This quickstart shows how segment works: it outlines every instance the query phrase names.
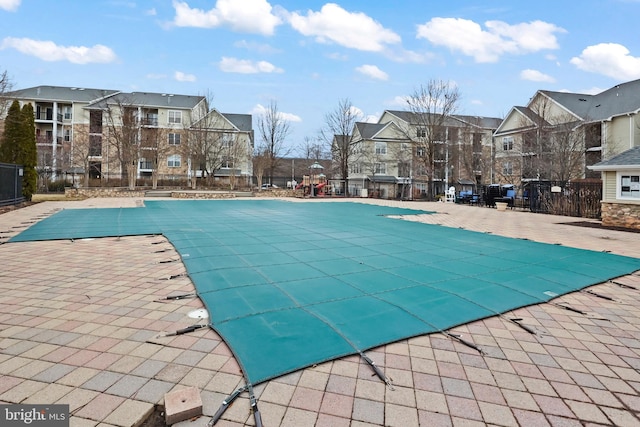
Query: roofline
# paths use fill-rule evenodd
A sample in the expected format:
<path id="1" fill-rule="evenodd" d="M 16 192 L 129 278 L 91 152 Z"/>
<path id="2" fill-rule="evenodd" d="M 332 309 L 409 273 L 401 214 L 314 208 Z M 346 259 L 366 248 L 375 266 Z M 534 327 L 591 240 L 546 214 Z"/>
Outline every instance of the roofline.
<path id="1" fill-rule="evenodd" d="M 636 164 L 638 165 L 605 165 L 599 166 L 597 165 L 587 166 L 588 169 L 595 171 L 608 171 L 631 170 L 640 170 L 640 164 Z"/>

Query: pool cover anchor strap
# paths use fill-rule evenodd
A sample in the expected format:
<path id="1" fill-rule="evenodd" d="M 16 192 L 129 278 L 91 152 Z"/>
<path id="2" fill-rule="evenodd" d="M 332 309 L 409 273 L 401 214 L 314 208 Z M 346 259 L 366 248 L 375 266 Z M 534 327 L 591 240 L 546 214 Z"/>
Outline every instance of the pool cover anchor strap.
<path id="1" fill-rule="evenodd" d="M 164 335 L 159 335 L 155 337 L 157 338 L 175 336 L 177 336 L 192 332 L 197 330 L 200 329 L 208 327 L 208 325 L 206 324 L 195 324 L 175 331 L 173 332 L 168 333 Z"/>
<path id="2" fill-rule="evenodd" d="M 390 378 L 387 377 L 378 366 L 374 363 L 372 359 L 371 359 L 362 352 L 359 352 L 360 356 L 370 365 L 374 372 L 390 389 L 391 390 L 395 390 L 395 389 Z"/>
<path id="3" fill-rule="evenodd" d="M 180 300 L 189 298 L 193 298 L 197 297 L 197 293 L 188 293 L 186 294 L 174 295 L 166 296 L 166 297 L 154 300 L 153 302 L 160 302 L 176 300 Z"/>
<path id="4" fill-rule="evenodd" d="M 257 400 L 253 391 L 252 383 L 248 382 L 247 383 L 247 387 L 249 394 L 250 401 L 250 405 L 254 414 L 255 426 L 258 427 L 263 427 L 261 416 L 260 412 L 257 405 Z"/>
<path id="5" fill-rule="evenodd" d="M 528 332 L 533 335 L 537 334 L 535 330 L 531 327 L 522 323 L 520 323 L 524 320 L 521 318 L 508 318 L 508 320 L 515 324 L 524 330 Z"/>
<path id="6" fill-rule="evenodd" d="M 612 280 L 608 281 L 619 286 L 620 287 L 627 289 L 639 290 L 636 287 L 619 282 Z"/>
<path id="7" fill-rule="evenodd" d="M 595 292 L 590 290 L 584 290 L 584 292 L 597 297 L 611 301 L 615 301 L 614 298 L 601 294 Z"/>
<path id="8" fill-rule="evenodd" d="M 568 305 L 558 303 L 554 303 L 555 306 L 559 307 L 564 309 L 590 318 L 596 320 L 610 321 L 610 319 L 605 318 L 601 316 L 593 316 L 586 312 Z"/>
<path id="9" fill-rule="evenodd" d="M 483 350 L 475 344 L 462 338 L 460 334 L 455 334 L 445 331 L 443 331 L 444 334 L 456 340 L 466 346 L 476 350 L 477 351 L 481 354 L 484 354 Z"/>
<path id="10" fill-rule="evenodd" d="M 248 389 L 247 385 L 239 388 L 233 393 L 224 400 L 223 401 L 220 407 L 214 415 L 207 425 L 210 427 L 214 426 L 219 420 L 222 416 L 226 410 L 233 402 L 238 396 Z"/>

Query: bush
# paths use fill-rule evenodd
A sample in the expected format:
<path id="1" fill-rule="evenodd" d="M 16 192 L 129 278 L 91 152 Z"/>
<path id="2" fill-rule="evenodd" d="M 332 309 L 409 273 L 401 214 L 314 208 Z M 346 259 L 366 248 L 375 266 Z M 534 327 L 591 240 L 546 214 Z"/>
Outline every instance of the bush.
<path id="1" fill-rule="evenodd" d="M 47 191 L 50 192 L 62 193 L 64 192 L 66 183 L 63 181 L 58 181 L 60 180 L 56 181 L 53 181 L 48 183 L 47 187 Z"/>

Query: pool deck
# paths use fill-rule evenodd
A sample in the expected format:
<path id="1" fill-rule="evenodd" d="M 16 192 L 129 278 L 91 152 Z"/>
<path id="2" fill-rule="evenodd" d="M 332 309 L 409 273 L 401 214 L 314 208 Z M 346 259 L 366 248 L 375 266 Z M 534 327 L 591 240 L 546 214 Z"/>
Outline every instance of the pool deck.
<path id="1" fill-rule="evenodd" d="M 380 381 L 366 363 L 354 356 L 332 361 L 269 381 L 255 387 L 264 426 L 494 426 L 640 426 L 640 272 L 589 288 L 594 293 L 576 292 L 552 301 L 457 327 L 450 331 L 481 349 L 483 354 L 444 334 L 435 334 L 408 339 L 367 352 L 393 381 L 393 390 Z M 243 383 L 238 365 L 220 337 L 209 328 L 178 336 L 164 336 L 198 322 L 188 314 L 203 306 L 199 299 L 160 300 L 168 296 L 193 293 L 194 288 L 170 243 L 162 236 L 129 237 L 0 244 L 0 403 L 70 404 L 72 426 L 138 426 L 171 391 L 193 385 L 200 390 L 205 416 L 176 424 L 181 427 L 205 427 L 225 397 Z M 349 201 L 422 209 L 437 213 L 406 218 L 415 221 L 612 253 L 640 258 L 640 234 L 568 225 L 581 219 L 442 203 L 350 199 Z M 144 200 L 130 198 L 40 203 L 0 215 L 0 242 L 61 208 L 136 207 Z M 255 425 L 246 392 L 231 405 L 216 426 Z M 286 199 L 298 203 L 339 202 L 343 201 Z M 535 331 L 535 336 L 513 323 L 512 317 Z"/>

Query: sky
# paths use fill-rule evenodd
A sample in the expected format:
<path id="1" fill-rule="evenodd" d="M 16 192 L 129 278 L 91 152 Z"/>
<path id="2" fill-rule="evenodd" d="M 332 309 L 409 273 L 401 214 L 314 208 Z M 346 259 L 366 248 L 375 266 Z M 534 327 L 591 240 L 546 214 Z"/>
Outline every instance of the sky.
<path id="1" fill-rule="evenodd" d="M 305 139 L 316 140 L 327 116 L 345 99 L 361 112 L 363 121 L 376 122 L 384 110 L 406 110 L 406 98 L 433 80 L 449 81 L 461 94 L 458 114 L 504 118 L 514 105 L 525 105 L 538 89 L 594 94 L 623 82 L 640 78 L 640 37 L 637 29 L 640 16 L 640 0 L 564 0 L 515 2 L 511 0 L 441 1 L 413 0 L 341 0 L 337 2 L 281 0 L 0 0 L 0 71 L 8 72 L 15 89 L 46 85 L 209 96 L 215 108 L 226 113 L 253 114 L 254 123 L 273 102 L 291 128 L 286 144 L 293 149 L 302 146 Z"/>

